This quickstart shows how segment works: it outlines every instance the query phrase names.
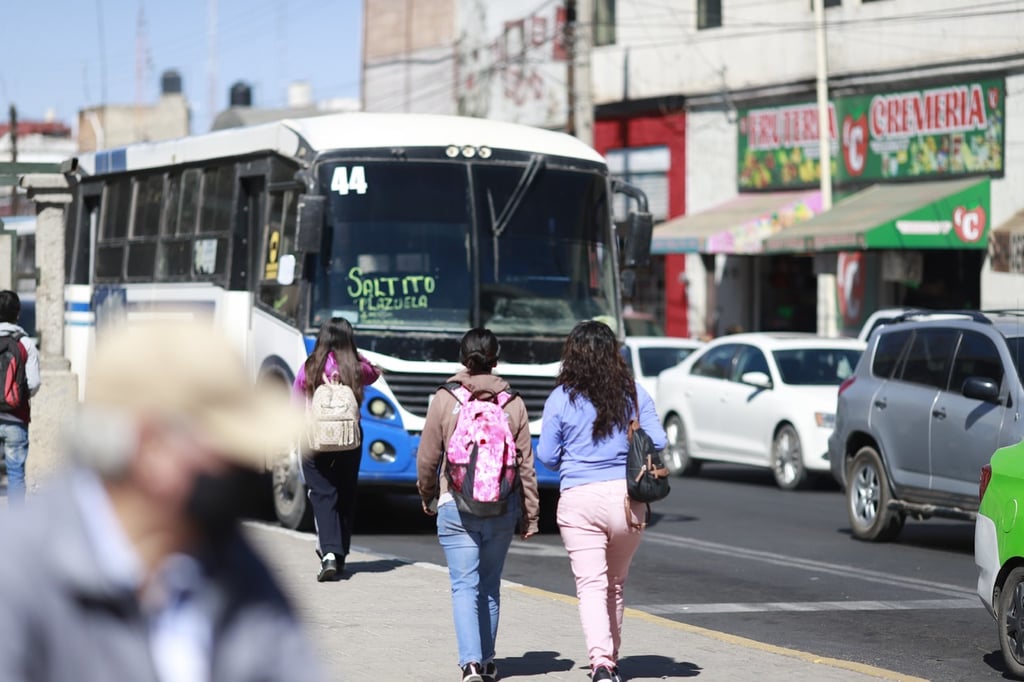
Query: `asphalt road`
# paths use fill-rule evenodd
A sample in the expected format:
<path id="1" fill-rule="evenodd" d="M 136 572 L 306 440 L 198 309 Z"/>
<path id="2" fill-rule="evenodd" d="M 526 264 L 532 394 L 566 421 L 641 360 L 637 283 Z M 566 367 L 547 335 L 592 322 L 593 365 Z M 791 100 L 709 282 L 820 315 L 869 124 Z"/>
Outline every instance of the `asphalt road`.
<path id="1" fill-rule="evenodd" d="M 655 518 L 635 559 L 627 588 L 627 605 L 668 618 L 806 652 L 864 663 L 938 681 L 1004 679 L 995 623 L 976 597 L 972 524 L 943 521 L 909 521 L 897 542 L 877 544 L 851 539 L 842 494 L 828 479 L 805 491 L 783 492 L 775 487 L 768 472 L 724 465 L 707 465 L 699 478 L 674 479 L 671 497 L 655 505 Z M 364 495 L 360 501 L 356 546 L 416 561 L 444 564 L 431 519 L 422 514 L 416 497 Z M 564 594 L 575 594 L 566 554 L 555 531 L 513 543 L 503 576 L 512 581 Z"/>

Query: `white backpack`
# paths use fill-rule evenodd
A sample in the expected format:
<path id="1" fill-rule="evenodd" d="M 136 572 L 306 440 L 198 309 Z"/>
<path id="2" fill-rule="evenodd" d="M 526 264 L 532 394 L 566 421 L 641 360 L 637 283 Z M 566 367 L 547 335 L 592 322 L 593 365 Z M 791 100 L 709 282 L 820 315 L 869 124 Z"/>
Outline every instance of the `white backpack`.
<path id="1" fill-rule="evenodd" d="M 326 452 L 343 451 L 358 448 L 361 444 L 361 434 L 359 426 L 359 406 L 354 393 L 351 388 L 343 384 L 335 377 L 328 377 L 325 373 L 323 383 L 315 390 L 309 408 L 310 421 L 308 435 L 308 445 L 313 452 Z"/>

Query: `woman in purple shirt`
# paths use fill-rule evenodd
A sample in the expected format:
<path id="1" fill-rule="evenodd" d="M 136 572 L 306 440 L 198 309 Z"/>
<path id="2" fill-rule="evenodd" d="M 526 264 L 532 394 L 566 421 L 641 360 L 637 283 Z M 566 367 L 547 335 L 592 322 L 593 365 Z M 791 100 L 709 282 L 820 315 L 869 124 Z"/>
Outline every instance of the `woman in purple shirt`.
<path id="1" fill-rule="evenodd" d="M 645 519 L 646 506 L 628 499 L 625 476 L 628 447 L 627 428 L 639 405 L 639 421 L 657 449 L 665 448 L 666 435 L 658 419 L 651 397 L 634 380 L 613 331 L 602 322 L 587 321 L 577 324 L 566 340 L 556 387 L 545 403 L 542 430 L 536 455 L 549 468 L 560 471 L 560 490 L 557 521 L 576 581 L 581 622 L 589 654 L 592 681 L 621 681 L 617 666 L 624 608 L 623 589 L 632 558 L 640 543 L 642 531 L 634 529 Z"/>
<path id="2" fill-rule="evenodd" d="M 317 553 L 321 561 L 321 567 L 316 580 L 322 582 L 334 579 L 344 569 L 345 559 L 349 551 L 354 520 L 356 489 L 361 460 L 361 448 L 346 451 L 314 453 L 301 461 L 304 480 L 310 491 L 309 499 L 313 509 L 317 533 Z M 327 376 L 335 376 L 352 389 L 358 403 L 362 404 L 364 386 L 373 383 L 379 377 L 380 371 L 357 352 L 353 330 L 349 322 L 342 318 L 333 318 L 321 325 L 313 351 L 299 370 L 293 386 L 293 392 L 297 400 L 308 402 Z"/>

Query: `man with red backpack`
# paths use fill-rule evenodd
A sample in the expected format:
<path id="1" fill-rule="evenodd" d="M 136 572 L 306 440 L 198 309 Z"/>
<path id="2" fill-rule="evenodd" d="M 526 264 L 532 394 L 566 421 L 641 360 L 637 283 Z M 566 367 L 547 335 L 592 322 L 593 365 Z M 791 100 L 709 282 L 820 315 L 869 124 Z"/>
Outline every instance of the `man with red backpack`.
<path id="1" fill-rule="evenodd" d="M 460 360 L 465 367 L 436 392 L 429 406 L 417 453 L 418 488 L 426 514 L 437 515 L 438 536 L 449 568 L 454 619 L 462 682 L 494 682 L 498 674 L 494 663 L 500 599 L 500 581 L 505 559 L 517 524 L 524 540 L 537 532 L 539 513 L 538 493 L 527 412 L 522 398 L 511 391 L 507 382 L 492 372 L 498 361 L 499 343 L 492 331 L 476 327 L 464 334 L 460 347 Z"/>
<path id="2" fill-rule="evenodd" d="M 25 464 L 28 452 L 28 425 L 30 421 L 30 397 L 37 392 L 41 384 L 39 355 L 35 345 L 24 329 L 18 325 L 21 312 L 20 298 L 14 291 L 4 290 L 0 292 L 0 437 L 3 443 L 4 457 L 7 473 L 7 495 L 9 504 L 21 504 L 25 497 Z"/>

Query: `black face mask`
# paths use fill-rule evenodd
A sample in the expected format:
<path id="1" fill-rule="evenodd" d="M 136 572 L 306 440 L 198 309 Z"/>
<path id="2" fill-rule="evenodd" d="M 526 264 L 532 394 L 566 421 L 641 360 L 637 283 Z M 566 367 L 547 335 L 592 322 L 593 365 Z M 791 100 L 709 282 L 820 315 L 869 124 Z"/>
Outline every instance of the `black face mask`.
<path id="1" fill-rule="evenodd" d="M 206 538 L 214 541 L 223 539 L 235 529 L 240 518 L 246 510 L 251 494 L 255 491 L 259 476 L 256 472 L 240 469 L 233 469 L 228 472 L 216 475 L 200 474 L 196 477 L 186 503 L 186 512 Z"/>

